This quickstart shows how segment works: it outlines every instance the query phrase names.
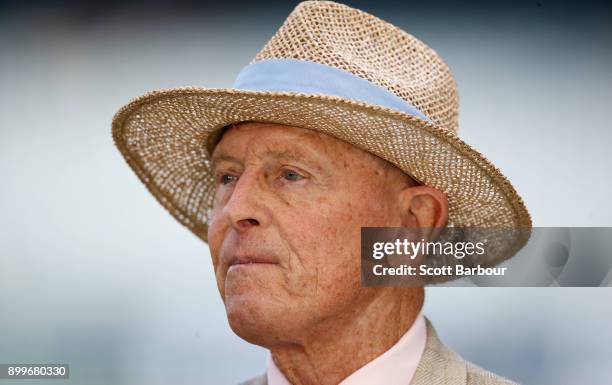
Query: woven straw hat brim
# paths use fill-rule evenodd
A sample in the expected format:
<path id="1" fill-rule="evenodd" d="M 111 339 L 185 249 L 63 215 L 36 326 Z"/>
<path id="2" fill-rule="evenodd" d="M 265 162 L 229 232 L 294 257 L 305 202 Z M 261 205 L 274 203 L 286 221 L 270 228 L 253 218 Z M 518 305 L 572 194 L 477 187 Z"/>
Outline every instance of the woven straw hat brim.
<path id="1" fill-rule="evenodd" d="M 263 92 L 229 89 L 189 88 L 153 91 L 135 99 L 120 109 L 113 118 L 112 129 L 114 142 L 130 166 L 153 195 L 174 217 L 207 243 L 207 224 L 214 198 L 214 185 L 207 146 L 210 135 L 229 124 L 245 121 L 273 122 L 315 130 L 336 137 L 389 161 L 421 183 L 438 188 L 447 195 L 449 202 L 449 223 L 457 227 L 484 227 L 531 228 L 531 218 L 522 200 L 508 180 L 482 155 L 453 134 L 425 121 L 395 110 L 331 96 L 280 92 Z M 479 262 L 483 265 L 492 265 L 513 255 L 525 244 L 530 235 L 524 234 L 493 260 Z"/>

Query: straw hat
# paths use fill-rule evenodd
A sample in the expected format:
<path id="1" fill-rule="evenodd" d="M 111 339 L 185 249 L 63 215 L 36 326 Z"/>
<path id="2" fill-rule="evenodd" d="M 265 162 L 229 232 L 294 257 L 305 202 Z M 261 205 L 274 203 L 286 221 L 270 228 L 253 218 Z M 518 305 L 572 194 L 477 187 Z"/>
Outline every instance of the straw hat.
<path id="1" fill-rule="evenodd" d="M 525 205 L 509 181 L 485 158 L 457 136 L 458 114 L 458 97 L 454 80 L 448 67 L 432 49 L 406 32 L 374 16 L 347 6 L 327 1 L 307 1 L 298 5 L 267 44 L 240 73 L 232 89 L 182 88 L 153 91 L 135 99 L 120 109 L 113 118 L 112 130 L 115 143 L 128 163 L 148 189 L 173 216 L 205 242 L 214 193 L 209 157 L 222 128 L 232 123 L 247 121 L 273 122 L 315 130 L 343 140 L 389 161 L 423 184 L 437 187 L 449 197 L 449 225 L 467 227 L 498 227 L 531 228 L 531 219 Z M 498 260 L 506 258 L 521 248 L 528 237 L 518 238 Z"/>

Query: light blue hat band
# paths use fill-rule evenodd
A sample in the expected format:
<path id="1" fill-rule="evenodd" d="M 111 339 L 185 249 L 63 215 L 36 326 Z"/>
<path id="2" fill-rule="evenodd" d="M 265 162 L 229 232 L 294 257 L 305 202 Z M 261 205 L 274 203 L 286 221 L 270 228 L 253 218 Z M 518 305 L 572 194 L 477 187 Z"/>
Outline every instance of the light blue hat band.
<path id="1" fill-rule="evenodd" d="M 347 71 L 315 62 L 290 59 L 268 59 L 255 62 L 242 69 L 235 82 L 233 88 L 246 90 L 263 91 L 295 92 L 311 94 L 321 94 L 335 96 L 381 106 L 401 111 L 410 115 L 415 116 L 432 123 L 432 120 L 414 106 L 381 86 L 377 85 Z"/>

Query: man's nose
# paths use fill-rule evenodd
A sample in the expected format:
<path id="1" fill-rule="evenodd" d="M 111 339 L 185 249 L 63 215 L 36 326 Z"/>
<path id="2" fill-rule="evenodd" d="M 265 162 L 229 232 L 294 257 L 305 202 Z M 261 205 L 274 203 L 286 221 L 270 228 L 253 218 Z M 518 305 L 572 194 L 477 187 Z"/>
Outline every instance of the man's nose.
<path id="1" fill-rule="evenodd" d="M 243 232 L 251 228 L 259 226 L 262 227 L 267 225 L 270 221 L 270 214 L 266 205 L 266 200 L 265 187 L 257 174 L 244 172 L 236 182 L 235 186 L 229 199 L 226 203 L 223 210 L 230 225 L 238 231 Z"/>

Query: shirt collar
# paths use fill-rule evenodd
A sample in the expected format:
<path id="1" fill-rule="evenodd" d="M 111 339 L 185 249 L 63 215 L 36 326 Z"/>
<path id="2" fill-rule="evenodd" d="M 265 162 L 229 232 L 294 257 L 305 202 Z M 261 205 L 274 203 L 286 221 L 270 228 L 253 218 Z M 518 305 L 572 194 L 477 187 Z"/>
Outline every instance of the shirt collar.
<path id="1" fill-rule="evenodd" d="M 345 378 L 339 385 L 364 385 L 373 384 L 400 385 L 408 385 L 414 376 L 418 364 L 424 351 L 427 337 L 426 326 L 423 315 L 419 314 L 413 324 L 399 340 L 388 350 Z M 267 357 L 267 375 L 268 385 L 292 385 L 275 364 L 269 351 Z"/>

